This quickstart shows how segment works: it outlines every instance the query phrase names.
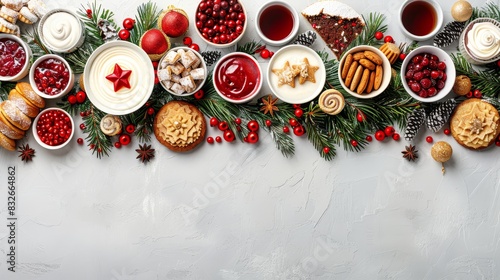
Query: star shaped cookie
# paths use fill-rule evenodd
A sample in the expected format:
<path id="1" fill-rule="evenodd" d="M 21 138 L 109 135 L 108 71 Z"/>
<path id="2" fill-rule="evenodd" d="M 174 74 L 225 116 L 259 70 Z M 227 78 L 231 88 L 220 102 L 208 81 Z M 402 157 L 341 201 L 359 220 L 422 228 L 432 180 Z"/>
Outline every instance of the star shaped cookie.
<path id="1" fill-rule="evenodd" d="M 303 84 L 307 81 L 314 83 L 316 82 L 315 76 L 315 72 L 320 68 L 317 66 L 311 66 L 307 58 L 304 58 L 302 63 L 292 66 L 298 70 L 299 72 L 299 84 Z"/>
<path id="2" fill-rule="evenodd" d="M 286 61 L 282 69 L 272 69 L 273 73 L 278 76 L 278 87 L 282 87 L 281 86 L 286 84 L 293 88 L 295 88 L 295 77 L 299 74 L 299 70 L 294 68 L 290 65 L 289 61 Z"/>

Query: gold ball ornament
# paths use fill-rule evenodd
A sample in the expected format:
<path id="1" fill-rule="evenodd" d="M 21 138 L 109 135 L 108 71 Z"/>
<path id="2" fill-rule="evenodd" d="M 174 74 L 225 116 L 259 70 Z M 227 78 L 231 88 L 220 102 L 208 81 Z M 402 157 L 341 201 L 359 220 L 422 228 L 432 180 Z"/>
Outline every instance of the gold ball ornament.
<path id="1" fill-rule="evenodd" d="M 451 9 L 451 13 L 454 20 L 460 22 L 464 22 L 470 19 L 472 15 L 473 11 L 472 5 L 467 1 L 465 0 L 460 0 L 456 2 L 455 2 L 452 7 Z"/>
<path id="2" fill-rule="evenodd" d="M 438 162 L 442 163 L 442 173 L 444 174 L 445 172 L 444 163 L 448 161 L 452 156 L 453 150 L 450 144 L 444 141 L 438 141 L 432 146 L 431 151 L 431 155 L 434 160 Z"/>
<path id="3" fill-rule="evenodd" d="M 471 81 L 469 77 L 465 75 L 460 75 L 456 77 L 455 82 L 452 89 L 457 95 L 463 96 L 468 94 L 471 90 L 472 86 Z"/>

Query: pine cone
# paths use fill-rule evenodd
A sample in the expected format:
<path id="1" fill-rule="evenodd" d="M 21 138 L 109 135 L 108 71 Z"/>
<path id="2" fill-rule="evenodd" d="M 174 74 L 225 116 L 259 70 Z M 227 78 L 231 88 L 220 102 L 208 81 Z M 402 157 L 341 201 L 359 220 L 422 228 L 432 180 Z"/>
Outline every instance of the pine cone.
<path id="1" fill-rule="evenodd" d="M 408 114 L 407 119 L 407 126 L 405 130 L 405 140 L 410 141 L 412 141 L 422 126 L 425 120 L 425 110 L 421 108 L 420 109 L 416 109 L 412 112 Z"/>
<path id="2" fill-rule="evenodd" d="M 434 39 L 434 46 L 442 48 L 442 47 L 446 47 L 448 46 L 460 37 L 461 34 L 465 27 L 465 22 L 460 22 L 454 21 L 449 23 L 444 27 L 442 31 L 437 34 Z"/>
<path id="3" fill-rule="evenodd" d="M 298 44 L 306 46 L 311 46 L 315 41 L 317 36 L 315 32 L 310 30 L 309 31 L 299 34 L 298 36 L 294 42 L 294 44 Z"/>
<path id="4" fill-rule="evenodd" d="M 446 101 L 439 104 L 430 112 L 426 122 L 427 127 L 434 132 L 438 132 L 449 119 L 453 111 L 457 105 L 457 101 L 454 99 L 450 99 Z"/>
<path id="5" fill-rule="evenodd" d="M 208 67 L 214 64 L 221 56 L 221 52 L 219 51 L 204 51 L 206 52 L 202 52 L 201 54 L 205 61 Z"/>

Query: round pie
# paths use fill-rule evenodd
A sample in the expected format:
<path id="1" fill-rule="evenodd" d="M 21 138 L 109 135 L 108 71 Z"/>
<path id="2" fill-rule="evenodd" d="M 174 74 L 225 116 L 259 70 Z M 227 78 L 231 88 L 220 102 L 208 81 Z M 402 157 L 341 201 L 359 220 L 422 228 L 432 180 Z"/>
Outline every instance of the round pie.
<path id="1" fill-rule="evenodd" d="M 496 138 L 500 132 L 500 116 L 498 110 L 492 105 L 480 99 L 472 98 L 462 102 L 455 110 L 450 120 L 450 128 L 453 136 L 458 143 L 467 148 L 475 150 L 483 149 L 494 143 Z"/>
<path id="2" fill-rule="evenodd" d="M 158 112 L 155 117 L 154 126 L 154 134 L 159 142 L 171 150 L 178 152 L 186 152 L 192 150 L 204 140 L 206 131 L 206 122 L 203 113 L 195 106 L 187 102 L 181 101 L 171 101 L 164 105 Z"/>

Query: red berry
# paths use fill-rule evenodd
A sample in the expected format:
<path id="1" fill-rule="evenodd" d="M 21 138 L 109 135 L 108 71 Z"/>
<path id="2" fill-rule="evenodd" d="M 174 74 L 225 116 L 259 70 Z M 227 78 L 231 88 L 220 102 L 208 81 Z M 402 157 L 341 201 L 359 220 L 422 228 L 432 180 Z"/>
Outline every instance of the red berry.
<path id="1" fill-rule="evenodd" d="M 498 139 L 496 142 L 495 140 L 495 145 L 498 147 L 500 147 L 500 142 Z"/>
<path id="2" fill-rule="evenodd" d="M 406 54 L 404 53 L 400 53 L 399 58 L 402 62 L 406 57 Z"/>
<path id="3" fill-rule="evenodd" d="M 118 141 L 114 143 L 115 148 L 121 148 L 122 144 Z"/>
<path id="4" fill-rule="evenodd" d="M 259 137 L 257 132 L 252 131 L 248 133 L 247 137 L 244 138 L 246 138 L 246 142 L 253 144 L 257 143 L 259 141 Z"/>
<path id="5" fill-rule="evenodd" d="M 231 142 L 235 140 L 235 136 L 233 132 L 233 131 L 228 129 L 228 130 L 225 131 L 223 135 L 225 141 L 230 142 Z"/>
<path id="6" fill-rule="evenodd" d="M 299 104 L 293 104 L 293 107 L 294 109 L 301 108 L 301 105 Z"/>
<path id="7" fill-rule="evenodd" d="M 68 98 L 68 102 L 73 105 L 74 104 L 75 104 L 77 103 L 77 99 L 75 95 L 69 95 Z"/>
<path id="8" fill-rule="evenodd" d="M 150 107 L 147 109 L 147 114 L 149 115 L 153 115 L 155 112 L 154 108 Z"/>
<path id="9" fill-rule="evenodd" d="M 269 51 L 269 58 L 273 57 L 274 53 L 273 51 Z"/>
<path id="10" fill-rule="evenodd" d="M 183 43 L 185 46 L 189 46 L 193 44 L 193 42 L 191 38 L 189 37 L 184 37 L 183 39 Z"/>
<path id="11" fill-rule="evenodd" d="M 301 108 L 296 108 L 294 112 L 294 114 L 297 118 L 301 118 L 302 117 L 304 112 L 303 111 Z"/>
<path id="12" fill-rule="evenodd" d="M 218 126 L 219 130 L 224 131 L 228 130 L 229 127 L 227 122 L 225 121 L 221 121 L 223 122 L 219 122 Z"/>
<path id="13" fill-rule="evenodd" d="M 295 127 L 299 125 L 298 121 L 296 119 L 290 118 L 289 120 L 289 124 L 293 127 Z"/>
<path id="14" fill-rule="evenodd" d="M 194 50 L 199 52 L 200 50 L 199 45 L 195 43 L 192 44 L 188 47 Z"/>
<path id="15" fill-rule="evenodd" d="M 212 137 L 207 137 L 207 143 L 212 144 L 214 143 L 214 138 Z"/>
<path id="16" fill-rule="evenodd" d="M 373 140 L 372 136 L 368 135 L 367 137 L 366 135 L 366 139 L 369 143 L 370 142 Z"/>
<path id="17" fill-rule="evenodd" d="M 433 137 L 431 136 L 427 136 L 426 138 L 426 142 L 431 143 L 433 142 Z"/>
<path id="18" fill-rule="evenodd" d="M 323 153 L 328 154 L 330 152 L 330 148 L 328 147 L 324 147 L 323 149 Z"/>
<path id="19" fill-rule="evenodd" d="M 80 104 L 84 102 L 86 98 L 86 93 L 83 91 L 78 91 L 76 94 L 76 98 L 78 103 L 80 103 Z"/>
<path id="20" fill-rule="evenodd" d="M 241 122 L 241 118 L 236 118 L 235 121 L 236 124 L 241 125 L 242 121 Z"/>
<path id="21" fill-rule="evenodd" d="M 127 134 L 122 134 L 121 136 L 120 134 L 119 140 L 120 144 L 124 146 L 128 145 L 131 141 L 131 137 Z"/>
<path id="22" fill-rule="evenodd" d="M 203 98 L 205 93 L 203 89 L 199 89 L 201 90 L 196 91 L 194 94 L 195 99 L 199 100 L 199 99 Z"/>
<path id="23" fill-rule="evenodd" d="M 444 134 L 446 135 L 450 135 L 451 133 L 450 129 L 446 128 L 448 129 L 444 129 Z"/>
<path id="24" fill-rule="evenodd" d="M 482 94 L 480 90 L 479 89 L 475 89 L 473 92 L 473 96 L 476 98 L 482 98 Z"/>
<path id="25" fill-rule="evenodd" d="M 376 31 L 374 35 L 375 39 L 380 40 L 384 37 L 384 34 L 380 31 Z"/>
<path id="26" fill-rule="evenodd" d="M 122 40 L 128 40 L 130 36 L 130 34 L 129 30 L 125 29 L 121 29 L 118 33 L 119 38 Z"/>
<path id="27" fill-rule="evenodd" d="M 470 92 L 466 94 L 466 98 L 472 98 L 473 94 L 473 93 L 471 90 Z"/>
<path id="28" fill-rule="evenodd" d="M 394 40 L 392 36 L 387 35 L 386 37 L 385 35 L 384 42 L 387 43 L 394 43 Z"/>
<path id="29" fill-rule="evenodd" d="M 270 53 L 269 50 L 265 49 L 264 49 L 260 52 L 260 56 L 265 59 L 268 59 L 270 57 Z"/>
<path id="30" fill-rule="evenodd" d="M 266 126 L 269 127 L 270 127 L 272 123 L 271 120 L 270 121 L 269 119 L 265 121 Z"/>
<path id="31" fill-rule="evenodd" d="M 127 133 L 131 134 L 134 133 L 136 128 L 134 124 L 129 124 L 125 127 L 127 128 L 125 129 Z"/>
<path id="32" fill-rule="evenodd" d="M 358 122 L 364 122 L 362 121 L 366 120 L 366 116 L 363 112 L 359 111 L 358 110 L 357 115 L 356 117 Z"/>
<path id="33" fill-rule="evenodd" d="M 386 135 L 384 131 L 380 130 L 376 131 L 375 135 L 375 139 L 379 141 L 383 141 L 385 139 Z"/>
<path id="34" fill-rule="evenodd" d="M 219 136 L 218 135 L 215 139 L 215 140 L 217 143 L 221 143 L 222 142 L 222 138 Z"/>
<path id="35" fill-rule="evenodd" d="M 84 141 L 83 140 L 82 138 L 78 138 L 77 141 L 78 144 L 81 145 L 82 145 Z"/>
<path id="36" fill-rule="evenodd" d="M 299 126 L 294 127 L 293 131 L 296 136 L 302 136 L 305 132 L 305 130 L 303 126 L 301 125 L 297 125 Z"/>
<path id="37" fill-rule="evenodd" d="M 283 128 L 283 132 L 285 133 L 289 133 L 289 127 L 288 126 L 284 126 Z"/>
<path id="38" fill-rule="evenodd" d="M 394 133 L 392 136 L 393 140 L 398 141 L 400 140 L 400 135 L 398 133 Z"/>
<path id="39" fill-rule="evenodd" d="M 358 142 L 357 141 L 353 139 L 353 140 L 350 141 L 350 142 L 353 147 L 357 147 L 358 146 Z"/>
<path id="40" fill-rule="evenodd" d="M 84 130 L 86 127 L 84 123 L 81 123 L 79 126 L 81 130 Z"/>
<path id="41" fill-rule="evenodd" d="M 256 120 L 252 120 L 247 123 L 247 128 L 251 131 L 258 131 L 259 129 L 259 125 L 257 121 Z"/>
<path id="42" fill-rule="evenodd" d="M 384 131 L 385 135 L 385 136 L 389 137 L 393 136 L 393 135 L 395 131 L 395 129 L 391 126 L 387 126 Z"/>
<path id="43" fill-rule="evenodd" d="M 218 119 L 214 117 L 211 117 L 209 122 L 211 127 L 217 126 L 219 123 Z"/>
<path id="44" fill-rule="evenodd" d="M 125 18 L 122 24 L 125 29 L 129 30 L 133 29 L 135 24 L 135 20 L 131 18 Z"/>
<path id="45" fill-rule="evenodd" d="M 500 67 L 500 60 L 497 61 L 497 66 Z"/>
<path id="46" fill-rule="evenodd" d="M 91 15 L 92 14 L 92 10 L 91 9 L 87 9 L 86 11 L 87 15 Z"/>

